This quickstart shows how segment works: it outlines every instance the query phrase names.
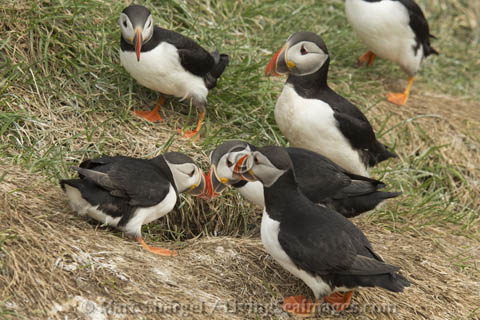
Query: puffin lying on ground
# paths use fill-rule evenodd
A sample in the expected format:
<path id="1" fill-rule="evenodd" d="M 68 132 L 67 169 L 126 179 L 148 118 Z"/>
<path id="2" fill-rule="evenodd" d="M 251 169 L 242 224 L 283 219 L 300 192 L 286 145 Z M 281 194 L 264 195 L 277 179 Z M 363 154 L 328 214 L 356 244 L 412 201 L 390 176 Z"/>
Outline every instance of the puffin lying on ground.
<path id="1" fill-rule="evenodd" d="M 255 180 L 262 182 L 264 187 L 265 205 L 261 226 L 261 238 L 266 251 L 284 268 L 304 281 L 312 290 L 317 301 L 314 305 L 302 296 L 284 298 L 283 308 L 287 311 L 304 315 L 308 315 L 314 312 L 315 306 L 323 298 L 329 303 L 333 303 L 338 311 L 344 310 L 349 305 L 352 295 L 352 290 L 358 287 L 380 287 L 395 292 L 400 292 L 411 283 L 398 272 L 399 268 L 384 262 L 374 251 L 366 236 L 349 220 L 335 211 L 315 204 L 302 194 L 297 183 L 290 155 L 281 147 L 264 147 L 239 158 L 234 165 L 234 172 L 238 177 L 248 181 Z M 343 295 L 337 291 L 348 291 Z"/>
<path id="2" fill-rule="evenodd" d="M 169 152 L 151 159 L 138 159 L 124 156 L 106 157 L 86 160 L 74 168 L 79 174 L 79 179 L 61 180 L 60 184 L 69 199 L 72 209 L 82 216 L 87 216 L 107 225 L 115 227 L 128 234 L 136 237 L 138 242 L 146 249 L 155 254 L 170 256 L 175 255 L 175 251 L 149 246 L 143 241 L 141 234 L 141 225 L 149 223 L 165 215 L 173 209 L 178 197 L 177 193 L 188 192 L 194 196 L 202 195 L 205 191 L 205 174 L 194 163 L 192 159 L 182 153 L 174 152 Z"/>
<path id="3" fill-rule="evenodd" d="M 387 199 L 399 196 L 402 192 L 383 192 L 378 190 L 386 186 L 380 181 L 350 173 L 319 154 L 305 149 L 289 147 L 291 148 L 283 148 L 288 154 L 292 162 L 300 190 L 308 199 L 315 203 L 324 205 L 338 212 L 346 217 L 353 217 L 359 214 L 373 209 L 380 203 Z M 210 154 L 211 167 L 207 178 L 208 192 L 211 199 L 217 196 L 229 185 L 234 187 L 250 202 L 260 207 L 264 207 L 263 185 L 259 181 L 250 182 L 239 179 L 233 172 L 235 159 L 258 149 L 255 146 L 241 140 L 233 140 L 222 143 Z"/>
<path id="4" fill-rule="evenodd" d="M 163 94 L 172 95 L 182 99 L 187 99 L 199 110 L 199 118 L 196 129 L 185 133 L 184 137 L 192 137 L 197 134 L 203 123 L 209 90 L 214 88 L 218 79 L 228 64 L 230 58 L 225 54 L 220 54 L 216 51 L 210 53 L 204 49 L 193 40 L 176 32 L 164 29 L 153 25 L 152 16 L 148 9 L 140 5 L 131 5 L 123 10 L 120 16 L 119 23 L 122 32 L 121 39 L 120 59 L 121 63 L 131 76 L 142 85 Z M 135 111 L 137 115 L 141 116 L 152 122 L 163 120 L 158 112 L 166 99 L 161 95 L 153 111 Z"/>
<path id="5" fill-rule="evenodd" d="M 362 176 L 368 176 L 367 168 L 397 155 L 387 150 L 385 146 L 377 140 L 371 125 L 362 112 L 350 102 L 333 91 L 327 84 L 328 71 L 330 59 L 326 46 L 321 37 L 314 33 L 308 32 L 298 32 L 291 35 L 284 46 L 273 56 L 266 69 L 266 76 L 287 74 L 288 77 L 275 108 L 275 119 L 282 133 L 288 140 L 292 146 L 308 149 L 321 154 L 350 172 Z"/>
<path id="6" fill-rule="evenodd" d="M 401 69 L 407 73 L 409 77 L 407 86 L 403 93 L 388 93 L 387 97 L 389 101 L 398 105 L 404 105 L 407 101 L 414 79 L 415 74 L 419 70 L 421 62 L 430 55 L 439 53 L 430 45 L 430 38 L 435 38 L 430 33 L 428 23 L 420 7 L 412 0 L 346 0 L 345 8 L 347 19 L 360 39 L 364 42 L 370 51 L 364 54 L 359 60 L 359 65 L 368 62 L 369 66 L 373 64 L 376 56 L 390 60 L 400 65 Z"/>

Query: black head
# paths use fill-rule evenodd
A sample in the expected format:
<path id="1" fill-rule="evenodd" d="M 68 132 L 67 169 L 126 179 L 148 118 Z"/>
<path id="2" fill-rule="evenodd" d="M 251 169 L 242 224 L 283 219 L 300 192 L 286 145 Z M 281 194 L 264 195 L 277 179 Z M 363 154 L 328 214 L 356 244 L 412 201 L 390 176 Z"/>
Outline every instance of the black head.
<path id="1" fill-rule="evenodd" d="M 141 47 L 152 38 L 154 29 L 152 17 L 150 11 L 146 7 L 139 5 L 131 5 L 123 10 L 118 21 L 121 28 L 123 39 L 128 43 L 135 46 L 138 61 L 140 59 Z"/>
<path id="2" fill-rule="evenodd" d="M 210 155 L 211 167 L 207 179 L 207 183 L 210 183 L 209 187 L 210 189 L 210 197 L 213 198 L 217 196 L 229 185 L 235 184 L 241 180 L 233 174 L 233 169 L 237 159 L 246 154 L 247 154 L 256 149 L 254 146 L 244 141 L 238 140 L 232 140 L 223 143 L 216 148 Z"/>

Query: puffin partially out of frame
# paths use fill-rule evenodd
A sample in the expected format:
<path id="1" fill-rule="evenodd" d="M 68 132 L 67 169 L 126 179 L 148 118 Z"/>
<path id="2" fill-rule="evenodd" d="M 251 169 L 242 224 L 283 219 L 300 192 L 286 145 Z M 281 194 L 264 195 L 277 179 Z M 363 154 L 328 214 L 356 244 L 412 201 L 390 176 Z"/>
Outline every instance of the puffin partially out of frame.
<path id="1" fill-rule="evenodd" d="M 154 254 L 169 256 L 176 255 L 176 251 L 149 246 L 144 241 L 141 234 L 142 225 L 149 223 L 165 215 L 173 209 L 178 197 L 178 193 L 188 192 L 194 196 L 202 196 L 206 190 L 205 174 L 194 163 L 190 157 L 178 152 L 169 152 L 151 159 L 138 159 L 124 156 L 106 157 L 86 160 L 74 168 L 79 174 L 79 179 L 61 180 L 60 184 L 69 199 L 72 209 L 77 212 L 80 216 L 89 217 L 107 225 L 115 227 L 129 235 L 136 237 L 137 241 L 146 249 Z"/>
<path id="2" fill-rule="evenodd" d="M 283 147 L 264 147 L 239 158 L 234 165 L 234 172 L 240 178 L 248 181 L 255 180 L 260 181 L 264 188 L 265 205 L 261 225 L 261 238 L 267 252 L 284 268 L 305 282 L 312 290 L 316 300 L 313 304 L 303 296 L 285 297 L 283 307 L 286 311 L 297 314 L 307 316 L 315 312 L 315 307 L 322 299 L 334 305 L 338 311 L 344 310 L 350 303 L 353 289 L 360 287 L 380 287 L 393 292 L 402 292 L 404 288 L 410 285 L 409 281 L 397 271 L 401 268 L 386 263 L 376 254 L 367 238 L 351 221 L 335 211 L 315 204 L 301 193 L 298 186 L 290 157 Z M 338 291 L 348 291 L 343 294 Z"/>
<path id="3" fill-rule="evenodd" d="M 397 155 L 387 150 L 385 146 L 377 140 L 371 124 L 360 110 L 346 99 L 339 95 L 328 86 L 327 81 L 330 58 L 325 44 L 319 35 L 309 32 L 298 32 L 292 34 L 284 45 L 271 59 L 266 69 L 266 76 L 279 76 L 285 73 L 288 77 L 281 94 L 277 101 L 274 112 L 276 121 L 282 133 L 288 140 L 292 146 L 308 149 L 323 155 L 345 169 L 352 173 L 363 176 L 368 176 L 368 168 Z"/>
<path id="4" fill-rule="evenodd" d="M 366 211 L 372 210 L 385 200 L 399 196 L 402 192 L 389 192 L 379 191 L 386 186 L 380 181 L 350 173 L 320 154 L 305 149 L 290 147 L 285 149 L 291 159 L 293 165 L 300 191 L 308 197 L 312 202 L 323 205 L 333 209 L 346 217 L 354 217 Z M 262 208 L 264 207 L 263 185 L 257 181 L 249 182 L 237 178 L 233 172 L 235 159 L 256 150 L 255 146 L 244 141 L 238 140 L 231 140 L 223 143 L 210 153 L 211 166 L 207 179 L 208 191 L 210 198 L 216 197 L 229 185 L 237 189 L 243 197 L 252 203 Z"/>
<path id="5" fill-rule="evenodd" d="M 139 5 L 131 5 L 123 10 L 119 19 L 119 24 L 122 32 L 121 41 L 120 57 L 121 63 L 131 76 L 142 85 L 155 91 L 190 101 L 199 110 L 199 119 L 195 130 L 185 132 L 184 137 L 192 137 L 196 135 L 202 126 L 205 115 L 208 92 L 216 86 L 217 80 L 224 71 L 229 62 L 229 57 L 225 54 L 219 54 L 218 51 L 208 52 L 193 40 L 176 32 L 158 27 L 153 25 L 153 20 L 150 12 L 146 7 Z M 158 112 L 166 99 L 161 95 L 153 111 L 135 111 L 136 114 L 150 121 L 154 122 L 163 120 Z"/>
<path id="6" fill-rule="evenodd" d="M 367 62 L 369 66 L 373 64 L 376 56 L 393 61 L 398 64 L 409 76 L 407 87 L 402 93 L 388 93 L 387 97 L 390 102 L 399 105 L 403 105 L 407 102 L 416 72 L 418 71 L 423 60 L 430 55 L 439 53 L 430 45 L 430 38 L 434 38 L 430 33 L 428 23 L 420 7 L 412 0 L 346 0 L 345 10 L 347 18 L 359 38 L 365 43 L 369 50 L 359 60 L 359 65 Z"/>

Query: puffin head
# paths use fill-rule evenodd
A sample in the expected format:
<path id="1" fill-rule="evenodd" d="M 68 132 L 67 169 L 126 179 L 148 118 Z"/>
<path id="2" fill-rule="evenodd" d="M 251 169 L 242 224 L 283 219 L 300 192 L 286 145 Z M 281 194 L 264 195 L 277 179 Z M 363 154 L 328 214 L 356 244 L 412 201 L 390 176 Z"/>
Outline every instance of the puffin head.
<path id="1" fill-rule="evenodd" d="M 311 32 L 297 32 L 290 35 L 285 44 L 272 58 L 266 68 L 266 76 L 279 76 L 283 74 L 289 74 L 298 76 L 302 76 L 312 74 L 318 71 L 328 60 L 328 49 L 320 36 Z"/>
<path id="2" fill-rule="evenodd" d="M 234 174 L 242 180 L 253 181 L 259 181 L 266 187 L 270 187 L 283 175 L 288 171 L 293 169 L 293 165 L 289 156 L 284 148 L 276 146 L 267 146 L 257 149 L 257 151 L 251 152 L 239 158 L 236 162 L 234 168 Z"/>
<path id="3" fill-rule="evenodd" d="M 187 192 L 194 196 L 203 196 L 206 192 L 206 175 L 194 162 L 190 157 L 178 152 L 169 152 L 164 154 L 164 158 L 172 174 L 176 188 L 179 193 Z"/>
<path id="4" fill-rule="evenodd" d="M 140 60 L 141 46 L 150 40 L 153 34 L 153 20 L 150 11 L 146 7 L 139 5 L 130 5 L 121 12 L 119 20 L 119 24 L 122 32 L 122 36 L 125 41 L 135 47 L 138 62 Z"/>
<path id="5" fill-rule="evenodd" d="M 210 153 L 210 160 L 211 166 L 207 178 L 207 184 L 209 184 L 209 194 L 210 198 L 214 198 L 219 195 L 228 185 L 234 184 L 242 180 L 233 173 L 234 166 L 237 160 L 243 156 L 248 154 L 253 151 L 254 151 L 255 147 L 244 141 L 238 140 L 232 140 L 223 143 Z"/>

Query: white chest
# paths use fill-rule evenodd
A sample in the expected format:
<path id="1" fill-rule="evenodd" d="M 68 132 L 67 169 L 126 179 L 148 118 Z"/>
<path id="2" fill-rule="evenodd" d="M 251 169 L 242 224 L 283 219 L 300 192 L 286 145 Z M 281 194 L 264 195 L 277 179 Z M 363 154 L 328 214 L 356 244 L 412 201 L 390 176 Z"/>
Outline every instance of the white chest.
<path id="1" fill-rule="evenodd" d="M 414 74 L 418 69 L 423 56 L 423 49 L 420 47 L 416 54 L 412 48 L 416 46 L 415 35 L 409 24 L 410 19 L 407 9 L 402 5 L 400 1 L 389 1 L 369 2 L 362 0 L 346 0 L 346 14 L 349 22 L 358 36 L 367 46 L 372 51 L 380 57 L 398 63 L 407 73 Z"/>
<path id="2" fill-rule="evenodd" d="M 186 71 L 181 64 L 179 58 L 176 47 L 166 42 L 163 42 L 151 51 L 141 53 L 140 61 L 137 61 L 136 52 L 120 51 L 120 57 L 121 63 L 131 76 L 142 85 L 150 89 L 166 94 L 175 96 L 184 99 L 190 97 L 195 97 L 205 100 L 209 90 L 205 86 L 203 79 Z"/>
<path id="3" fill-rule="evenodd" d="M 314 276 L 296 267 L 295 265 L 282 248 L 279 242 L 278 237 L 280 227 L 280 223 L 270 218 L 270 217 L 264 208 L 261 225 L 261 236 L 262 242 L 267 252 L 284 268 L 291 273 L 305 282 L 312 290 L 316 298 L 318 298 L 330 294 L 332 291 L 329 285 L 326 283 L 319 277 Z"/>
<path id="4" fill-rule="evenodd" d="M 173 209 L 177 199 L 176 193 L 172 185 L 170 185 L 168 194 L 166 196 L 161 202 L 154 206 L 150 207 L 142 208 L 138 208 L 134 214 L 134 216 L 125 226 L 122 230 L 128 233 L 132 234 L 136 234 L 140 235 L 141 226 L 149 223 L 167 214 Z"/>
<path id="5" fill-rule="evenodd" d="M 238 188 L 237 189 L 245 199 L 257 206 L 261 208 L 265 207 L 264 206 L 264 195 L 263 186 L 261 182 L 255 181 L 253 182 L 249 182 L 242 187 Z"/>
<path id="6" fill-rule="evenodd" d="M 275 111 L 275 119 L 282 133 L 288 140 L 292 146 L 300 147 L 320 153 L 344 168 L 354 173 L 364 175 L 368 175 L 365 166 L 361 161 L 358 151 L 353 149 L 348 141 L 339 130 L 337 121 L 334 117 L 334 112 L 328 104 L 318 99 L 306 99 L 298 95 L 291 84 L 286 84 L 276 104 Z"/>

